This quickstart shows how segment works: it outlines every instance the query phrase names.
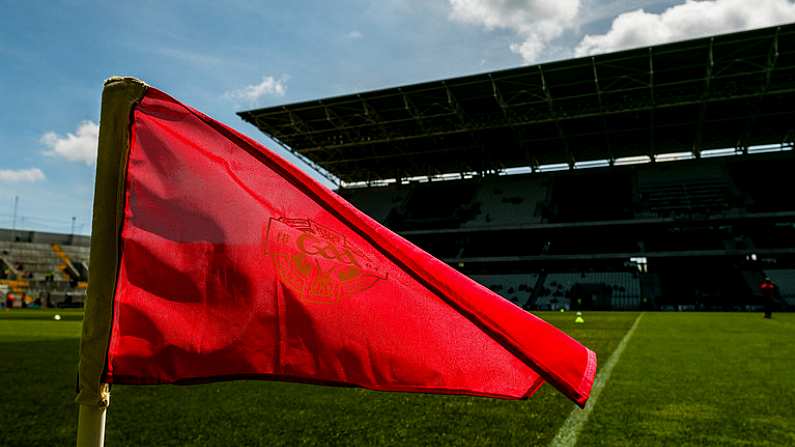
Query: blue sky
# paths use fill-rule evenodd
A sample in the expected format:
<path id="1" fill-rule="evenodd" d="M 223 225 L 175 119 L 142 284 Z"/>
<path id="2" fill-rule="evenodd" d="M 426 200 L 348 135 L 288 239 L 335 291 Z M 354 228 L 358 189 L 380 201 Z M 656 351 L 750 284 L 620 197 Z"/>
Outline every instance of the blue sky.
<path id="1" fill-rule="evenodd" d="M 282 150 L 234 114 L 241 110 L 517 66 L 717 33 L 771 25 L 795 20 L 795 6 L 791 0 L 620 1 L 608 0 L 361 0 L 268 2 L 240 1 L 165 1 L 105 2 L 42 0 L 0 2 L 0 228 L 11 227 L 14 197 L 19 196 L 17 228 L 69 232 L 74 215 L 77 233 L 89 233 L 93 191 L 95 146 L 102 81 L 112 75 L 134 75 L 284 154 Z"/>

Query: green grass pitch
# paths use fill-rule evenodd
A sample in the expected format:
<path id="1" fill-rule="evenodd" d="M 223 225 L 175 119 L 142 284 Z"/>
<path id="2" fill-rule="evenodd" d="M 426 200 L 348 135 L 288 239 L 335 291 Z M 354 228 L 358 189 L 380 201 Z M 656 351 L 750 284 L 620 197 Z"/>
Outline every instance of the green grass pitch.
<path id="1" fill-rule="evenodd" d="M 381 393 L 357 389 L 268 382 L 232 382 L 197 386 L 113 387 L 105 445 L 376 445 L 548 445 L 574 406 L 547 384 L 529 401 L 504 401 L 472 397 Z M 716 446 L 795 445 L 795 314 L 776 314 L 772 321 L 763 320 L 760 314 L 690 313 L 645 313 L 579 436 L 579 445 L 712 445 Z M 78 408 L 73 404 L 81 314 L 73 311 L 14 311 L 0 311 L 0 446 L 31 445 L 74 445 Z M 573 312 L 539 314 L 596 351 L 603 365 L 639 314 L 585 312 L 585 324 L 575 325 Z M 57 312 L 63 317 L 59 322 L 52 318 Z"/>

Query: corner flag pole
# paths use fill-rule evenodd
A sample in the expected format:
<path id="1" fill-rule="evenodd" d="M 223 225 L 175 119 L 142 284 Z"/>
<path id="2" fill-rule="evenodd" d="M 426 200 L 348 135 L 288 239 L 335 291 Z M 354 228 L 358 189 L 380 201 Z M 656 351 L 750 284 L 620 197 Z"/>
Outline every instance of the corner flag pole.
<path id="1" fill-rule="evenodd" d="M 99 406 L 95 406 L 80 404 L 77 434 L 77 447 L 104 447 L 106 415 L 110 397 L 109 388 L 108 384 L 101 384 L 101 393 L 104 405 Z"/>
<path id="2" fill-rule="evenodd" d="M 120 235 L 124 206 L 124 187 L 130 140 L 130 129 L 133 110 L 148 88 L 143 82 L 133 78 L 113 77 L 106 81 L 103 89 L 98 146 L 89 272 L 91 272 L 85 302 L 80 348 L 80 359 L 78 371 L 78 391 L 75 401 L 80 405 L 77 435 L 77 447 L 102 447 L 104 443 L 106 413 L 110 398 L 110 389 L 103 376 L 105 370 L 112 323 L 113 303 L 120 256 Z"/>

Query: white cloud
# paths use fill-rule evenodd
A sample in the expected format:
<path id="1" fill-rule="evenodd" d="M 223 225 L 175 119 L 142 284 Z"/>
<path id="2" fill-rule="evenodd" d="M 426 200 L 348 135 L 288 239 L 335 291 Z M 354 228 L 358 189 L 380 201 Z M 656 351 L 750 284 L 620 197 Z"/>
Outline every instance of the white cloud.
<path id="1" fill-rule="evenodd" d="M 364 37 L 363 33 L 357 30 L 352 30 L 347 34 L 347 38 L 353 40 L 360 39 Z"/>
<path id="2" fill-rule="evenodd" d="M 287 77 L 283 76 L 278 79 L 272 76 L 263 76 L 261 83 L 246 86 L 240 89 L 226 92 L 224 96 L 231 99 L 240 100 L 252 104 L 257 102 L 265 96 L 275 96 L 280 97 L 284 96 L 287 90 Z"/>
<path id="3" fill-rule="evenodd" d="M 619 14 L 633 10 L 656 6 L 662 3 L 675 3 L 677 0 L 633 0 L 630 2 L 626 0 L 581 0 L 577 29 L 595 22 L 611 20 L 618 16 Z M 678 0 L 680 2 L 685 0 Z"/>
<path id="4" fill-rule="evenodd" d="M 648 13 L 641 9 L 620 14 L 613 20 L 610 30 L 604 34 L 585 36 L 575 49 L 575 56 L 583 56 L 686 39 L 775 25 L 795 20 L 795 3 L 788 0 L 712 0 L 700 1 L 688 0 L 681 4 L 673 6 L 658 14 Z"/>
<path id="5" fill-rule="evenodd" d="M 39 140 L 49 148 L 45 153 L 46 155 L 60 157 L 70 161 L 82 162 L 88 165 L 94 164 L 96 160 L 97 152 L 99 129 L 98 124 L 92 121 L 84 121 L 79 124 L 75 133 L 67 133 L 63 137 L 52 131 L 45 133 Z"/>
<path id="6" fill-rule="evenodd" d="M 10 183 L 15 182 L 37 182 L 45 179 L 44 173 L 38 168 L 30 168 L 28 169 L 20 169 L 16 170 L 6 169 L 0 169 L 0 182 L 6 182 Z"/>
<path id="7" fill-rule="evenodd" d="M 462 23 L 480 25 L 489 30 L 506 29 L 516 34 L 522 41 L 511 43 L 510 49 L 521 56 L 524 62 L 529 63 L 536 61 L 550 42 L 558 37 L 567 29 L 575 26 L 581 0 L 448 0 L 451 7 L 450 19 Z"/>

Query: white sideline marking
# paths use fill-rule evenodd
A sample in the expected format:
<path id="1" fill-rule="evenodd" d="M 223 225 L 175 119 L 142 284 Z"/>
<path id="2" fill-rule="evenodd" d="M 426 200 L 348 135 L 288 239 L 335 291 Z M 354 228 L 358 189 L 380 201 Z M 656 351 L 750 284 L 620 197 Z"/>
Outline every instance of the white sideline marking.
<path id="1" fill-rule="evenodd" d="M 638 316 L 631 327 L 627 332 L 609 358 L 607 362 L 596 377 L 592 388 L 591 395 L 584 409 L 575 408 L 570 414 L 550 444 L 550 447 L 574 447 L 577 443 L 578 437 L 597 401 L 614 367 L 617 363 L 629 340 L 632 336 L 640 320 L 644 313 L 642 311 Z"/>

